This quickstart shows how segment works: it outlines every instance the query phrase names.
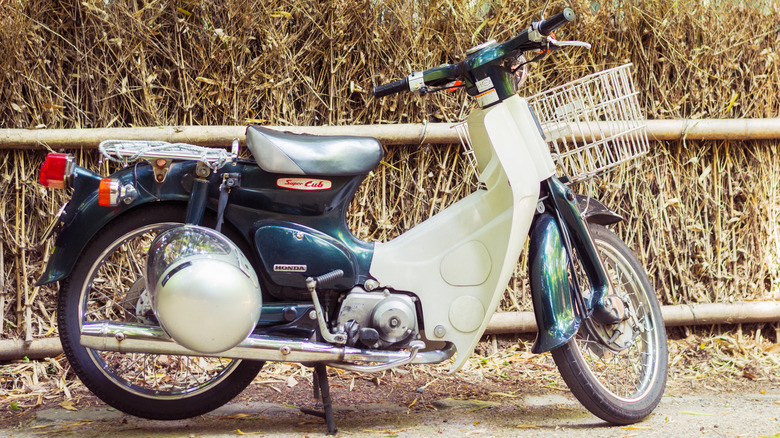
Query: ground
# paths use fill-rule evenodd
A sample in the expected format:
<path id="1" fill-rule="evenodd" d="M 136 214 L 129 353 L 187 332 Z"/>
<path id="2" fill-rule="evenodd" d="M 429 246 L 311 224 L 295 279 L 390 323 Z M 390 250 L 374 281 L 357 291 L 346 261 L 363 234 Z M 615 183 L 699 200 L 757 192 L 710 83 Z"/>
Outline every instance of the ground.
<path id="1" fill-rule="evenodd" d="M 752 359 L 748 353 L 726 364 L 720 354 L 725 343 L 694 338 L 670 343 L 671 373 L 665 396 L 656 411 L 646 421 L 630 426 L 609 426 L 585 410 L 568 392 L 548 355 L 531 355 L 523 343 L 499 345 L 493 352 L 489 343 L 482 346 L 483 356 L 475 355 L 461 372 L 450 376 L 444 367 L 411 366 L 374 375 L 328 369 L 339 436 L 411 437 L 448 436 L 656 436 L 759 436 L 780 437 L 780 368 Z M 213 412 L 193 419 L 171 422 L 149 421 L 125 415 L 107 406 L 94 397 L 75 379 L 61 391 L 42 392 L 36 397 L 33 391 L 7 395 L 0 418 L 0 436 L 161 436 L 194 437 L 247 435 L 283 437 L 323 436 L 326 430 L 323 420 L 300 413 L 297 407 L 313 407 L 310 369 L 294 364 L 269 364 L 250 387 L 229 404 Z M 768 363 L 775 365 L 777 356 L 773 353 Z"/>

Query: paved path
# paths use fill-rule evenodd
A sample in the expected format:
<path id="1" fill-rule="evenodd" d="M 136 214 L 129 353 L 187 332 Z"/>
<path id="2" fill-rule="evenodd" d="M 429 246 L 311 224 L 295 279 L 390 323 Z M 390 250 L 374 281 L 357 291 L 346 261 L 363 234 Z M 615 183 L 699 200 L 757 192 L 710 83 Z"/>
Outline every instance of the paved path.
<path id="1" fill-rule="evenodd" d="M 397 437 L 458 437 L 462 436 L 497 437 L 523 436 L 534 437 L 616 437 L 649 436 L 780 437 L 780 387 L 768 385 L 767 389 L 757 393 L 726 392 L 722 393 L 698 393 L 686 388 L 668 390 L 661 404 L 650 418 L 636 425 L 621 427 L 608 426 L 587 412 L 568 392 L 551 390 L 541 394 L 502 398 L 499 402 L 443 399 L 426 406 L 402 406 L 378 403 L 349 406 L 347 400 L 336 400 L 336 420 L 340 436 Z M 149 421 L 128 416 L 104 406 L 92 407 L 71 411 L 60 407 L 41 410 L 24 424 L 0 430 L 1 437 L 77 436 L 82 437 L 228 437 L 236 436 L 303 437 L 324 436 L 325 426 L 321 419 L 304 415 L 292 407 L 251 400 L 229 404 L 207 415 L 192 419 L 172 422 Z"/>

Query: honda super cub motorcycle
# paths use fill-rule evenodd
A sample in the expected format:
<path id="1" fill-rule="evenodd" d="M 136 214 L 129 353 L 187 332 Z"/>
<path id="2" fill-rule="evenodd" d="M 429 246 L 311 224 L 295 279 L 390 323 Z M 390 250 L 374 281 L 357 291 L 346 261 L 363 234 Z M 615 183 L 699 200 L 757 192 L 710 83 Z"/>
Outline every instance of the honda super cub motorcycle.
<path id="1" fill-rule="evenodd" d="M 570 9 L 534 24 L 510 41 L 475 46 L 462 62 L 437 67 L 373 89 L 377 97 L 408 91 L 431 92 L 460 86 L 477 99 L 479 107 L 468 117 L 464 139 L 479 177 L 478 190 L 388 243 L 366 243 L 355 238 L 346 225 L 345 214 L 360 183 L 384 156 L 379 142 L 372 138 L 295 135 L 251 125 L 245 138 L 253 160 L 244 160 L 223 150 L 160 142 L 106 141 L 100 147 L 105 157 L 128 165 L 106 179 L 74 164 L 71 155 L 49 154 L 41 169 L 41 182 L 48 187 L 70 188 L 73 195 L 54 220 L 55 246 L 39 284 L 60 282 L 58 321 L 62 345 L 77 376 L 101 399 L 122 411 L 145 418 L 176 419 L 200 415 L 229 401 L 250 383 L 265 361 L 301 362 L 315 367 L 315 394 L 321 394 L 330 433 L 335 431 L 325 365 L 370 373 L 406 364 L 440 363 L 455 355 L 452 371 L 459 369 L 474 350 L 500 300 L 529 236 L 529 276 L 538 331 L 533 353 L 551 352 L 569 388 L 588 409 L 606 421 L 619 424 L 635 422 L 650 414 L 661 398 L 666 381 L 667 355 L 664 325 L 652 285 L 632 251 L 605 226 L 622 219 L 595 200 L 574 194 L 565 183 L 590 176 L 647 152 L 647 140 L 627 69 L 613 69 L 525 100 L 516 94 L 516 79 L 528 51 L 544 53 L 585 43 L 557 41 L 549 34 L 575 18 Z M 559 179 L 555 164 L 580 170 Z"/>

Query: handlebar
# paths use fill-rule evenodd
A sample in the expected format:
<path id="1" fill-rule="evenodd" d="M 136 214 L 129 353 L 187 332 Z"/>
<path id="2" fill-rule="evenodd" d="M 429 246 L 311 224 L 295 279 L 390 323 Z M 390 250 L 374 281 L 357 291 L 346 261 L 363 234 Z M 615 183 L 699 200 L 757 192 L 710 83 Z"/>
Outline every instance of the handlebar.
<path id="1" fill-rule="evenodd" d="M 381 85 L 374 87 L 372 91 L 374 96 L 378 98 L 398 93 L 404 91 L 409 91 L 408 77 L 387 84 Z"/>
<path id="2" fill-rule="evenodd" d="M 565 8 L 563 11 L 548 19 L 532 23 L 531 27 L 508 41 L 501 44 L 489 46 L 471 55 L 465 60 L 455 64 L 447 64 L 422 72 L 423 83 L 415 81 L 415 91 L 423 85 L 422 91 L 428 90 L 424 87 L 442 87 L 433 91 L 447 89 L 446 84 L 464 78 L 468 72 L 515 54 L 519 51 L 544 49 L 549 47 L 551 40 L 547 38 L 550 34 L 562 26 L 571 22 L 575 19 L 575 12 L 570 8 Z M 373 87 L 373 95 L 378 98 L 406 91 L 412 91 L 410 86 L 409 77 L 389 83 Z"/>
<path id="3" fill-rule="evenodd" d="M 543 20 L 534 24 L 535 29 L 544 36 L 548 36 L 560 27 L 573 21 L 575 17 L 574 11 L 570 8 L 565 8 L 564 10 L 552 17 L 546 20 Z"/>

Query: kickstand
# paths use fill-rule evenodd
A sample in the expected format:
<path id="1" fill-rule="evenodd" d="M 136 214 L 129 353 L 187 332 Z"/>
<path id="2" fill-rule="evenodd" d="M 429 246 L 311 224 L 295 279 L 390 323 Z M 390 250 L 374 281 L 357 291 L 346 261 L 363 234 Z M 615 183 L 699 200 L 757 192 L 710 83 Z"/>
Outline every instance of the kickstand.
<path id="1" fill-rule="evenodd" d="M 319 400 L 321 396 L 324 412 L 306 408 L 300 408 L 301 412 L 322 418 L 326 420 L 328 430 L 327 435 L 336 435 L 335 421 L 333 415 L 332 403 L 329 390 L 329 384 L 325 364 L 315 364 L 313 371 L 313 392 L 315 400 Z"/>

